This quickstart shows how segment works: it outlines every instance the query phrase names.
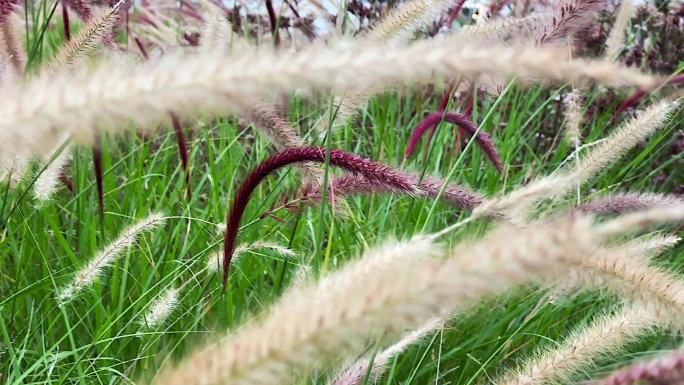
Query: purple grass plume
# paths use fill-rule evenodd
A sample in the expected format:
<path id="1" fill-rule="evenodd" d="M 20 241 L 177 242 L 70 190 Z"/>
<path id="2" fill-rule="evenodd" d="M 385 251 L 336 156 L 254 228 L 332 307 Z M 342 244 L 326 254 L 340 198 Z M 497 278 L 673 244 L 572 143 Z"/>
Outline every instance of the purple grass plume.
<path id="1" fill-rule="evenodd" d="M 226 287 L 229 271 L 230 262 L 234 251 L 239 225 L 251 195 L 261 181 L 274 171 L 285 166 L 297 163 L 308 162 L 324 163 L 326 159 L 326 147 L 300 147 L 286 149 L 277 153 L 263 162 L 249 174 L 242 184 L 234 198 L 232 206 L 226 218 L 226 229 L 224 245 L 223 278 L 224 289 Z M 358 155 L 340 150 L 331 150 L 329 156 L 330 166 L 341 168 L 348 172 L 362 176 L 372 183 L 381 183 L 400 191 L 413 192 L 415 187 L 403 175 L 392 168 L 366 159 Z"/>
<path id="2" fill-rule="evenodd" d="M 392 193 L 422 197 L 437 198 L 443 186 L 443 182 L 437 178 L 425 177 L 421 180 L 420 176 L 409 174 L 402 175 L 412 186 L 412 191 L 397 190 L 394 186 L 377 181 L 369 181 L 365 177 L 351 174 L 339 177 L 332 180 L 329 184 L 328 191 L 336 197 L 347 197 L 357 195 L 367 195 Z M 439 199 L 448 204 L 462 210 L 471 210 L 483 201 L 483 197 L 456 184 L 448 184 Z M 293 211 L 297 211 L 307 206 L 312 206 L 320 202 L 322 197 L 322 190 L 320 184 L 309 184 L 302 188 L 298 197 L 275 209 L 270 210 L 261 217 L 263 218 L 282 208 Z"/>
<path id="3" fill-rule="evenodd" d="M 593 381 L 588 384 L 595 385 L 625 385 L 648 384 L 658 385 L 665 384 L 680 384 L 684 383 L 684 351 L 677 351 L 672 353 L 649 361 L 639 362 L 624 368 L 619 369 L 611 374 L 606 378 L 598 382 Z"/>
<path id="4" fill-rule="evenodd" d="M 103 169 L 103 161 L 101 145 L 101 138 L 97 134 L 92 147 L 92 152 L 93 162 L 96 180 L 96 186 L 97 190 L 99 211 L 101 224 L 103 223 L 104 219 L 104 202 Z"/>
<path id="5" fill-rule="evenodd" d="M 19 3 L 19 0 L 0 0 L 0 23 L 3 23 L 7 18 L 14 10 Z"/>
<path id="6" fill-rule="evenodd" d="M 186 192 L 187 199 L 191 201 L 192 195 L 192 191 L 190 182 L 189 154 L 188 153 L 187 144 L 183 130 L 180 120 L 176 114 L 171 113 L 171 117 L 172 123 L 176 137 L 181 163 L 183 169 Z"/>
<path id="7" fill-rule="evenodd" d="M 408 159 L 412 155 L 419 140 L 426 131 L 444 121 L 456 125 L 471 137 L 476 133 L 477 127 L 465 115 L 455 112 L 446 112 L 438 111 L 430 114 L 423 119 L 415 128 L 412 133 L 404 155 L 404 159 Z M 480 131 L 475 138 L 477 144 L 483 151 L 487 157 L 492 163 L 499 173 L 503 173 L 503 164 L 497 150 L 493 143 L 492 137 L 486 132 Z"/>
<path id="8" fill-rule="evenodd" d="M 66 42 L 69 42 L 71 39 L 70 23 L 68 10 L 67 5 L 63 0 L 61 3 L 62 18 L 63 22 L 64 38 Z"/>
<path id="9" fill-rule="evenodd" d="M 675 196 L 671 195 L 652 193 L 620 193 L 605 197 L 599 198 L 572 208 L 574 213 L 619 214 L 650 209 L 652 208 L 666 206 L 675 206 L 683 203 L 683 200 Z"/>

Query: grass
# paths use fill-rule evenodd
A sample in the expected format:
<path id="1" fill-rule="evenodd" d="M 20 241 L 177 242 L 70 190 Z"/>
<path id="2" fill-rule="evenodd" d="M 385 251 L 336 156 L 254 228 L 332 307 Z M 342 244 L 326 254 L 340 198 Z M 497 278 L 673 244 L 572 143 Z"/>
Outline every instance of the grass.
<path id="1" fill-rule="evenodd" d="M 445 204 L 390 195 L 352 198 L 348 202 L 356 208 L 349 217 L 334 217 L 328 207 L 311 208 L 297 214 L 276 213 L 280 220 L 258 217 L 297 186 L 298 177 L 292 168 L 273 176 L 258 187 L 245 213 L 238 241 L 247 244 L 261 239 L 289 247 L 302 257 L 290 261 L 269 252 L 250 252 L 232 270 L 229 289 L 222 295 L 220 275 L 201 275 L 181 293 L 180 306 L 162 328 L 144 331 L 137 322 L 153 299 L 167 288 L 187 280 L 203 267 L 206 256 L 222 245 L 215 224 L 223 223 L 231 198 L 248 171 L 275 151 L 265 139 L 240 129 L 233 119 L 204 119 L 185 126 L 194 130 L 189 140 L 192 198 L 186 200 L 183 171 L 170 121 L 164 131 L 103 138 L 105 205 L 103 232 L 99 223 L 97 199 L 90 148 L 77 149 L 70 172 L 75 188 L 73 194 L 62 188 L 52 201 L 38 208 L 27 193 L 31 178 L 12 191 L 2 186 L 0 257 L 0 367 L 3 384 L 124 384 L 153 375 L 164 362 L 178 357 L 217 331 L 232 329 L 273 303 L 289 284 L 300 265 L 311 264 L 314 274 L 337 268 L 368 246 L 390 237 L 404 238 L 421 231 L 437 231 L 461 217 Z M 384 384 L 481 384 L 541 345 L 552 346 L 568 331 L 615 301 L 611 296 L 600 293 L 586 294 L 551 304 L 543 292 L 531 289 L 491 301 L 449 323 L 443 330 L 400 356 L 380 382 Z M 423 163 L 422 149 L 406 163 L 405 168 L 443 176 L 489 195 L 517 187 L 534 175 L 546 174 L 556 169 L 572 150 L 561 139 L 558 91 L 513 87 L 499 99 L 488 98 L 473 117 L 494 139 L 506 169 L 500 176 L 474 145 L 457 155 L 453 150 L 455 128 L 442 124 Z M 357 124 L 349 125 L 329 139 L 328 146 L 355 152 L 391 165 L 400 165 L 411 128 L 438 105 L 439 95 L 427 99 L 424 88 L 378 95 L 362 112 Z M 667 191 L 684 182 L 681 166 L 684 152 L 672 157 L 668 151 L 677 131 L 684 129 L 684 117 L 679 110 L 670 124 L 589 186 L 592 192 L 629 191 Z M 157 210 L 171 217 L 163 228 L 145 235 L 95 286 L 61 309 L 54 297 L 75 271 L 127 225 Z M 290 106 L 290 121 L 306 131 L 321 112 L 294 98 Z M 603 137 L 614 125 L 609 124 L 612 110 L 607 108 L 585 126 L 585 143 Z M 677 337 L 660 332 L 634 346 L 634 351 L 651 351 L 678 346 Z M 29 38 L 37 62 L 60 38 L 36 28 Z M 615 364 L 635 357 L 626 351 L 578 378 L 610 371 Z M 667 253 L 663 263 L 681 270 L 684 263 L 684 246 Z M 482 233 L 486 225 L 477 222 L 456 231 L 452 241 Z M 324 384 L 327 373 L 311 373 L 300 384 Z M 662 172 L 669 175 L 664 185 L 653 185 L 654 177 Z M 32 12 L 50 13 L 49 2 Z M 593 103 L 596 90 L 586 103 Z"/>

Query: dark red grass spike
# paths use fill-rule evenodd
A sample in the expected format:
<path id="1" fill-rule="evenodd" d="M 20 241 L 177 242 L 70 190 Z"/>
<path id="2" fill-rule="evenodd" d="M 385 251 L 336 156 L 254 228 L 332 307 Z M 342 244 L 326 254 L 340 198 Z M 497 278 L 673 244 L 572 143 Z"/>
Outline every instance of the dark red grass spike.
<path id="1" fill-rule="evenodd" d="M 64 0 L 62 0 L 61 4 L 64 34 L 65 41 L 68 42 L 71 40 L 70 25 L 69 17 L 68 12 L 67 6 Z"/>
<path id="2" fill-rule="evenodd" d="M 655 89 L 667 85 L 672 85 L 682 83 L 684 83 L 684 74 L 681 74 L 670 78 L 661 84 L 654 87 L 648 90 L 639 89 L 633 93 L 633 94 L 621 103 L 614 112 L 611 118 L 614 121 L 619 115 L 621 113 L 627 109 L 636 105 L 640 102 L 642 98 Z"/>
<path id="3" fill-rule="evenodd" d="M 177 115 L 171 112 L 171 117 L 172 123 L 176 136 L 179 154 L 184 174 L 184 178 L 186 190 L 187 199 L 191 201 L 192 193 L 190 181 L 190 177 L 189 158 L 188 154 L 187 143 L 183 132 L 183 128 Z"/>
<path id="4" fill-rule="evenodd" d="M 149 55 L 143 44 L 141 40 L 136 36 L 135 38 L 134 36 L 134 41 L 144 59 L 147 60 L 149 59 Z"/>
<path id="5" fill-rule="evenodd" d="M 444 121 L 454 124 L 463 129 L 464 133 L 471 137 L 476 133 L 477 127 L 468 119 L 464 115 L 454 112 L 433 112 L 427 116 L 417 125 L 412 133 L 404 155 L 404 159 L 408 159 L 413 153 L 418 142 L 423 134 L 431 127 Z M 480 131 L 475 138 L 476 142 L 495 167 L 499 173 L 503 173 L 503 165 L 500 157 L 493 143 L 491 136 L 485 132 Z"/>
<path id="6" fill-rule="evenodd" d="M 280 43 L 279 36 L 277 16 L 274 9 L 272 0 L 265 0 L 268 15 L 271 26 L 271 31 L 274 39 L 274 43 L 275 47 L 278 47 Z"/>
<path id="7" fill-rule="evenodd" d="M 63 169 L 61 172 L 60 170 L 59 178 L 60 180 L 71 193 L 73 193 L 74 189 L 74 185 L 72 180 L 66 174 Z"/>
<path id="8" fill-rule="evenodd" d="M 390 185 L 386 185 L 377 181 L 370 181 L 360 175 L 348 174 L 331 180 L 329 190 L 341 197 L 347 197 L 355 195 L 365 195 L 395 193 L 405 195 L 425 196 L 431 198 L 437 198 L 443 185 L 442 180 L 426 177 L 421 180 L 418 175 L 402 174 L 406 181 L 412 184 L 412 191 L 398 190 Z M 448 184 L 441 196 L 441 200 L 462 210 L 470 210 L 484 201 L 481 196 L 468 190 L 457 184 Z M 322 193 L 319 185 L 308 184 L 302 188 L 298 198 L 294 199 L 275 209 L 270 210 L 261 217 L 265 217 L 282 208 L 290 210 L 295 212 L 307 206 L 312 206 L 321 201 Z"/>
<path id="9" fill-rule="evenodd" d="M 455 89 L 456 82 L 453 80 L 449 82 L 445 91 L 436 110 L 441 112 L 445 110 L 451 97 L 454 87 Z M 438 125 L 436 124 L 432 126 L 428 135 L 428 140 L 426 141 L 424 153 L 423 158 L 423 162 L 427 162 L 428 151 Z"/>
<path id="10" fill-rule="evenodd" d="M 99 211 L 102 224 L 104 219 L 103 180 L 103 166 L 101 146 L 101 141 L 99 135 L 97 135 L 93 144 L 92 151 L 93 161 L 96 179 L 96 184 L 98 197 Z"/>
<path id="11" fill-rule="evenodd" d="M 234 249 L 240 222 L 252 193 L 263 179 L 278 169 L 294 163 L 311 162 L 324 163 L 326 159 L 326 147 L 300 147 L 286 149 L 274 155 L 263 162 L 249 174 L 235 195 L 231 209 L 227 215 L 226 221 L 227 229 L 225 235 L 223 265 L 223 282 L 225 290 L 228 277 L 230 263 Z M 333 149 L 330 153 L 330 166 L 341 168 L 349 172 L 362 175 L 371 182 L 377 182 L 385 184 L 402 191 L 412 191 L 412 185 L 399 173 L 387 166 L 366 159 L 355 154 Z"/>
<path id="12" fill-rule="evenodd" d="M 449 14 L 449 16 L 447 20 L 447 28 L 451 28 L 453 21 L 458 17 L 459 13 L 465 2 L 465 0 L 457 0 L 456 4 L 452 10 Z"/>

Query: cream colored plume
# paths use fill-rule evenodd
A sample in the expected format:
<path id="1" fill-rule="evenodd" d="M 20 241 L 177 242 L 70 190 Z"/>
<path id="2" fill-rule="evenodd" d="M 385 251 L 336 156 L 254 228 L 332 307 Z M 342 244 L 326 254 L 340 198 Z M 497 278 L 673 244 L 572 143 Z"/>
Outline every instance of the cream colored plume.
<path id="1" fill-rule="evenodd" d="M 445 261 L 438 257 L 448 254 L 422 237 L 374 249 L 358 261 L 327 277 L 316 285 L 291 290 L 261 321 L 244 326 L 237 334 L 227 337 L 223 342 L 200 349 L 175 367 L 166 368 L 157 378 L 155 383 L 169 385 L 189 385 L 213 383 L 250 384 L 255 385 L 285 382 L 294 371 L 327 362 L 342 355 L 359 353 L 367 339 L 384 332 L 395 332 L 411 327 L 418 327 L 432 317 L 440 316 L 539 277 L 537 273 L 551 276 L 558 273 L 559 261 L 573 253 L 592 253 L 597 243 L 590 221 L 576 218 L 554 226 L 541 226 L 522 231 L 501 228 L 479 242 L 459 248 Z"/>
<path id="2" fill-rule="evenodd" d="M 621 157 L 630 149 L 665 125 L 673 113 L 679 106 L 677 102 L 661 101 L 650 106 L 639 115 L 619 127 L 607 137 L 589 148 L 586 154 L 579 159 L 576 164 L 568 164 L 563 168 L 552 174 L 532 182 L 526 186 L 517 189 L 508 194 L 487 200 L 473 211 L 473 217 L 479 217 L 501 213 L 511 213 L 508 218 L 517 223 L 524 223 L 531 207 L 542 199 L 547 198 L 560 199 L 577 186 L 581 186 Z"/>
<path id="3" fill-rule="evenodd" d="M 72 156 L 72 150 L 71 145 L 67 145 L 65 141 L 61 141 L 55 151 L 62 151 L 56 155 L 52 161 L 45 165 L 44 168 L 34 183 L 33 188 L 33 197 L 39 202 L 46 202 L 50 200 L 53 194 L 57 189 L 64 167 L 66 167 L 71 160 Z"/>
<path id="4" fill-rule="evenodd" d="M 555 349 L 546 349 L 537 353 L 537 357 L 529 360 L 518 369 L 495 381 L 497 385 L 540 385 L 552 383 L 569 383 L 570 376 L 576 372 L 592 364 L 598 359 L 623 347 L 630 342 L 652 330 L 659 322 L 658 315 L 653 313 L 649 307 L 639 303 L 626 306 L 613 315 L 605 314 L 600 316 L 591 324 L 576 330 Z"/>
<path id="5" fill-rule="evenodd" d="M 48 65 L 48 72 L 57 72 L 63 70 L 72 70 L 76 69 L 79 61 L 83 60 L 103 42 L 103 38 L 111 34 L 112 29 L 118 20 L 119 10 L 124 0 L 120 0 L 119 2 L 99 15 L 95 17 L 82 28 L 65 46 L 60 49 L 56 55 Z"/>
<path id="6" fill-rule="evenodd" d="M 133 225 L 123 230 L 119 237 L 102 250 L 89 262 L 76 273 L 71 282 L 59 290 L 57 299 L 60 304 L 65 304 L 71 300 L 81 291 L 95 282 L 107 267 L 117 260 L 122 254 L 125 251 L 134 244 L 143 232 L 150 231 L 159 226 L 165 221 L 165 217 L 158 213 L 154 213 L 137 222 Z"/>
<path id="7" fill-rule="evenodd" d="M 55 141 L 56 136 L 71 132 L 77 142 L 92 142 L 94 128 L 102 127 L 114 132 L 129 127 L 132 122 L 148 127 L 166 117 L 171 110 L 180 116 L 192 116 L 205 112 L 224 113 L 238 110 L 243 100 L 258 100 L 273 94 L 291 91 L 332 87 L 342 91 L 360 91 L 369 84 L 390 86 L 410 79 L 413 83 L 434 80 L 436 76 L 478 76 L 482 73 L 495 73 L 502 76 L 551 81 L 566 81 L 578 83 L 589 80 L 614 85 L 652 85 L 654 78 L 611 63 L 567 60 L 563 52 L 530 47 L 526 48 L 477 47 L 453 45 L 436 45 L 431 42 L 420 42 L 401 50 L 379 47 L 342 49 L 334 48 L 290 54 L 284 53 L 258 53 L 237 58 L 218 55 L 169 56 L 149 64 L 136 66 L 106 63 L 91 70 L 72 75 L 40 77 L 21 87 L 13 98 L 0 105 L 0 153 L 4 157 L 45 152 Z"/>
<path id="8" fill-rule="evenodd" d="M 604 58 L 613 61 L 617 60 L 625 45 L 625 39 L 627 31 L 628 23 L 634 12 L 634 5 L 632 0 L 622 0 L 614 23 L 606 40 Z"/>

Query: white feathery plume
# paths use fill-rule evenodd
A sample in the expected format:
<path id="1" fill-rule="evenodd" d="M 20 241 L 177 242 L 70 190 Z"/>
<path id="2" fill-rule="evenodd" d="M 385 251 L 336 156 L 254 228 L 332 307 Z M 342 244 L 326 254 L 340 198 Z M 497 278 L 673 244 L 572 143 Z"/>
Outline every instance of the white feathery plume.
<path id="1" fill-rule="evenodd" d="M 264 241 L 257 241 L 247 245 L 240 245 L 235 249 L 231 261 L 231 265 L 237 262 L 243 254 L 259 249 L 269 249 L 286 258 L 295 257 L 296 253 L 290 249 L 277 244 Z M 221 266 L 223 261 L 223 251 L 221 250 L 211 254 L 207 259 L 205 268 L 207 272 L 212 273 L 222 270 Z"/>
<path id="2" fill-rule="evenodd" d="M 200 49 L 209 52 L 227 52 L 232 34 L 231 24 L 223 14 L 222 10 L 210 1 L 204 0 L 200 3 L 208 10 L 204 16 L 205 20 L 200 35 Z"/>
<path id="3" fill-rule="evenodd" d="M 619 10 L 614 23 L 606 40 L 604 58 L 615 62 L 624 48 L 625 42 L 625 38 L 629 21 L 634 12 L 634 5 L 632 0 L 622 0 Z"/>
<path id="4" fill-rule="evenodd" d="M 516 77 L 552 81 L 566 81 L 578 83 L 589 80 L 615 85 L 633 84 L 648 87 L 656 81 L 653 77 L 611 63 L 569 60 L 563 52 L 530 47 L 509 48 L 460 45 L 440 45 L 433 42 L 418 42 L 399 50 L 383 47 L 370 47 L 343 49 L 337 47 L 294 53 L 259 53 L 242 55 L 237 58 L 224 55 L 201 54 L 189 56 L 171 55 L 137 66 L 108 62 L 77 73 L 57 76 L 41 76 L 17 88 L 14 97 L 0 104 L 0 153 L 4 157 L 45 152 L 64 131 L 72 133 L 76 142 L 92 142 L 94 129 L 105 128 L 114 131 L 130 127 L 131 120 L 148 127 L 168 116 L 168 111 L 173 111 L 181 117 L 192 116 L 205 112 L 225 113 L 230 110 L 239 112 L 243 100 L 265 100 L 271 95 L 299 89 L 304 91 L 332 87 L 340 91 L 358 92 L 370 85 L 394 85 L 409 79 L 414 83 L 433 79 L 437 76 L 478 76 L 483 73 L 495 73 L 504 77 Z"/>
<path id="5" fill-rule="evenodd" d="M 400 4 L 385 17 L 377 23 L 367 35 L 361 39 L 362 43 L 366 41 L 371 42 L 381 42 L 392 45 L 403 44 L 411 38 L 416 31 L 434 20 L 447 10 L 449 6 L 453 5 L 453 1 L 441 0 L 412 0 Z"/>
<path id="6" fill-rule="evenodd" d="M 661 223 L 681 221 L 684 217 L 684 204 L 678 204 L 659 206 L 645 210 L 627 214 L 611 220 L 597 226 L 595 230 L 603 235 L 611 235 L 624 233 L 641 229 Z"/>
<path id="7" fill-rule="evenodd" d="M 389 364 L 391 359 L 400 354 L 410 346 L 422 340 L 425 336 L 442 327 L 444 323 L 443 318 L 434 318 L 427 321 L 423 326 L 408 333 L 397 342 L 389 347 L 381 351 L 372 357 L 365 357 L 358 360 L 353 363 L 331 381 L 331 385 L 362 385 L 368 372 L 370 384 L 374 382 L 383 374 Z"/>
<path id="8" fill-rule="evenodd" d="M 179 301 L 180 288 L 173 287 L 173 288 L 167 290 L 153 301 L 139 323 L 140 325 L 150 329 L 153 329 L 163 324 L 168 318 L 178 305 Z"/>
<path id="9" fill-rule="evenodd" d="M 7 182 L 11 188 L 12 188 L 19 184 L 25 175 L 30 165 L 30 159 L 21 157 L 15 157 L 5 164 L 0 162 L 0 182 Z"/>
<path id="10" fill-rule="evenodd" d="M 63 140 L 57 148 L 57 150 L 61 149 L 61 152 L 49 163 L 45 167 L 36 180 L 33 186 L 33 196 L 39 203 L 43 203 L 49 201 L 56 190 L 60 180 L 60 176 L 64 169 L 71 160 L 72 154 L 72 145 L 66 145 L 67 140 Z"/>
<path id="11" fill-rule="evenodd" d="M 607 285 L 619 289 L 622 294 L 626 284 L 597 266 L 606 265 L 622 266 L 631 261 L 640 261 L 645 264 L 669 248 L 673 247 L 679 242 L 680 238 L 673 235 L 652 234 L 640 237 L 621 245 L 612 247 L 606 247 L 599 250 L 594 255 L 581 257 L 578 261 L 571 262 L 571 268 L 565 278 L 559 281 L 548 283 L 554 288 L 551 298 L 557 298 L 579 289 L 590 289 L 603 288 Z M 634 292 L 631 288 L 627 291 Z"/>
<path id="12" fill-rule="evenodd" d="M 619 127 L 604 140 L 591 148 L 585 156 L 580 157 L 579 168 L 574 171 L 565 171 L 570 174 L 580 183 L 582 184 L 620 158 L 630 149 L 665 125 L 673 113 L 679 106 L 678 102 L 661 101 L 650 106 L 639 115 Z"/>
<path id="13" fill-rule="evenodd" d="M 186 385 L 221 383 L 260 385 L 285 382 L 296 370 L 321 364 L 341 355 L 359 353 L 367 339 L 377 336 L 379 332 L 394 334 L 407 328 L 418 327 L 431 318 L 451 313 L 483 298 L 539 278 L 539 274 L 550 276 L 561 274 L 559 261 L 571 254 L 587 254 L 595 250 L 598 241 L 590 221 L 585 218 L 571 218 L 554 226 L 542 225 L 522 230 L 499 229 L 478 242 L 462 247 L 453 253 L 454 257 L 443 260 L 444 252 L 426 237 L 415 237 L 407 242 L 395 243 L 369 252 L 368 256 L 349 264 L 340 271 L 326 277 L 317 284 L 288 291 L 269 314 L 242 328 L 233 336 L 199 350 L 174 367 L 168 367 L 157 376 L 155 384 Z"/>
<path id="14" fill-rule="evenodd" d="M 595 360 L 623 347 L 628 343 L 647 333 L 659 324 L 659 318 L 650 307 L 641 303 L 634 303 L 626 306 L 615 314 L 605 314 L 598 317 L 590 325 L 578 328 L 555 349 L 545 349 L 540 351 L 535 358 L 529 360 L 518 369 L 508 374 L 494 383 L 502 385 L 542 385 L 566 380 L 577 371 L 592 364 Z"/>
<path id="15" fill-rule="evenodd" d="M 623 124 L 599 143 L 591 147 L 587 154 L 579 159 L 577 165 L 569 165 L 550 175 L 532 182 L 526 186 L 515 190 L 508 194 L 487 200 L 473 210 L 473 217 L 479 217 L 501 213 L 524 213 L 511 216 L 518 222 L 522 223 L 526 219 L 517 217 L 526 214 L 530 206 L 544 198 L 560 199 L 574 187 L 585 183 L 601 171 L 620 158 L 630 149 L 665 125 L 679 105 L 677 102 L 661 101 L 650 106 L 638 116 Z"/>
<path id="16" fill-rule="evenodd" d="M 84 59 L 102 42 L 104 38 L 110 34 L 119 17 L 119 10 L 124 0 L 121 0 L 112 7 L 106 10 L 100 15 L 95 17 L 90 21 L 63 47 L 60 50 L 48 65 L 48 72 L 55 72 L 63 70 L 74 70 L 78 61 Z"/>
<path id="17" fill-rule="evenodd" d="M 143 232 L 150 231 L 161 225 L 165 221 L 165 217 L 159 213 L 154 213 L 125 229 L 124 229 L 117 239 L 108 245 L 101 251 L 87 264 L 77 272 L 71 282 L 60 290 L 56 298 L 60 304 L 65 304 L 71 300 L 82 290 L 94 283 L 103 272 L 103 271 L 120 257 L 122 253 L 134 244 Z"/>
<path id="18" fill-rule="evenodd" d="M 574 89 L 564 97 L 564 107 L 565 127 L 566 139 L 577 149 L 581 144 L 581 129 L 580 129 L 582 121 L 581 104 L 581 97 L 579 91 Z"/>

